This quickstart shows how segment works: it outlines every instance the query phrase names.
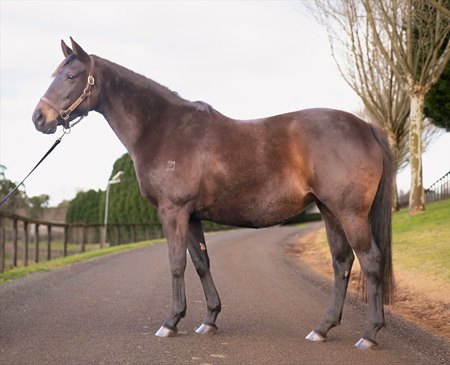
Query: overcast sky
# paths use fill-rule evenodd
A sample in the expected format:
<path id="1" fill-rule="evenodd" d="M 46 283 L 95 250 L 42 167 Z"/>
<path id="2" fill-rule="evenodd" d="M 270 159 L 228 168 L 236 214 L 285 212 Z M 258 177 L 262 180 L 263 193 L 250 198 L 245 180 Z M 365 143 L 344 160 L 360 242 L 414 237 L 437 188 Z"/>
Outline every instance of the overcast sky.
<path id="1" fill-rule="evenodd" d="M 62 37 L 68 44 L 70 35 L 89 53 L 101 56 L 147 76 L 177 92 L 185 99 L 205 101 L 224 114 L 239 119 L 262 117 L 310 107 L 329 107 L 354 112 L 361 108 L 357 97 L 341 78 L 331 56 L 325 32 L 312 20 L 299 11 L 298 3 L 290 1 L 74 1 L 0 1 L 0 164 L 7 166 L 6 176 L 11 180 L 20 181 L 60 134 L 49 136 L 38 133 L 31 122 L 31 115 L 38 101 L 52 81 L 50 75 L 63 58 L 60 46 Z M 72 199 L 79 190 L 105 189 L 114 161 L 126 151 L 100 114 L 93 112 L 64 139 L 57 149 L 26 183 L 28 196 L 50 194 L 52 204 L 57 204 L 64 199 Z M 424 181 L 426 187 L 450 169 L 450 134 L 446 133 L 438 139 L 424 158 Z M 400 189 L 408 190 L 408 174 L 406 170 L 399 178 Z"/>

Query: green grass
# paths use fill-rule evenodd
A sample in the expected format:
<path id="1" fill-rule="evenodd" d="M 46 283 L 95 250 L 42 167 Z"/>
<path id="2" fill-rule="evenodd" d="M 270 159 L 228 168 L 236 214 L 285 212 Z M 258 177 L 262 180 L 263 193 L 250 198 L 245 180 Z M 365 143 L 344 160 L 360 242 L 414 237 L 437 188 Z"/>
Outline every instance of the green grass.
<path id="1" fill-rule="evenodd" d="M 450 199 L 427 205 L 426 211 L 410 217 L 406 209 L 394 214 L 393 221 L 393 256 L 394 266 L 411 271 L 418 274 L 425 274 L 436 278 L 450 284 Z"/>
<path id="2" fill-rule="evenodd" d="M 16 268 L 0 274 L 0 284 L 9 281 L 26 276 L 34 272 L 47 272 L 61 267 L 96 258 L 102 256 L 127 250 L 150 246 L 151 246 L 157 243 L 163 242 L 163 239 L 156 239 L 154 240 L 122 245 L 86 252 L 52 260 L 24 267 Z"/>

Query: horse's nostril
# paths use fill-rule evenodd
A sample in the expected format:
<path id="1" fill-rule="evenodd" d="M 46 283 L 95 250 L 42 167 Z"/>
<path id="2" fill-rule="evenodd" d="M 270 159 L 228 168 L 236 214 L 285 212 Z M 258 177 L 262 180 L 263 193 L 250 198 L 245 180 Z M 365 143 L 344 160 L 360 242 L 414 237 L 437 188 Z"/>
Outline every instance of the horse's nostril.
<path id="1" fill-rule="evenodd" d="M 38 111 L 34 113 L 33 118 L 33 122 L 36 124 L 40 124 L 44 122 L 45 120 L 44 115 L 39 111 Z"/>

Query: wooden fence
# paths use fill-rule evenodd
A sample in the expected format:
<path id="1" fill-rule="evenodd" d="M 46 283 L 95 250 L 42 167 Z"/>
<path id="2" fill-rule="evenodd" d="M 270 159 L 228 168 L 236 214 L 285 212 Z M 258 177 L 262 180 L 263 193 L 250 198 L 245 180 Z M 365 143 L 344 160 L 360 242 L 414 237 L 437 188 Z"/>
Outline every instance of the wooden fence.
<path id="1" fill-rule="evenodd" d="M 100 224 L 87 224 L 57 223 L 28 218 L 5 212 L 0 212 L 0 273 L 12 268 L 50 260 L 57 257 L 61 257 L 100 248 L 100 231 L 104 226 Z M 108 224 L 108 241 L 110 245 L 115 245 L 146 240 L 163 237 L 161 223 L 152 222 L 150 223 L 120 224 Z"/>

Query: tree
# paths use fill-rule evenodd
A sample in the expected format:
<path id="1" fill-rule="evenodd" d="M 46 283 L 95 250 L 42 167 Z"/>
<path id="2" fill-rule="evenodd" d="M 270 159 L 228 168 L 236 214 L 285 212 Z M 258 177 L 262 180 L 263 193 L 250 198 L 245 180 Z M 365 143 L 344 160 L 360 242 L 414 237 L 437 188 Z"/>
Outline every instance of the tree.
<path id="1" fill-rule="evenodd" d="M 430 118 L 433 124 L 441 128 L 444 128 L 448 131 L 450 131 L 450 63 L 447 64 L 438 82 L 430 91 L 425 99 L 425 110 L 424 110 L 426 117 Z"/>
<path id="2" fill-rule="evenodd" d="M 28 199 L 28 201 L 30 208 L 30 216 L 33 218 L 38 218 L 42 212 L 44 208 L 48 207 L 50 198 L 49 195 L 43 194 L 41 195 L 32 197 Z"/>
<path id="3" fill-rule="evenodd" d="M 438 80 L 450 58 L 450 42 L 448 37 L 450 30 L 450 19 L 428 0 L 364 0 L 363 4 L 368 18 L 370 30 L 373 36 L 373 44 L 387 62 L 394 74 L 408 94 L 410 99 L 410 117 L 409 140 L 411 175 L 411 185 L 409 201 L 409 214 L 414 214 L 425 209 L 425 204 L 422 174 L 422 135 L 425 97 L 432 87 Z M 445 9 L 448 4 L 446 0 L 436 0 L 434 3 Z"/>
<path id="4" fill-rule="evenodd" d="M 82 191 L 78 192 L 75 198 L 70 201 L 67 211 L 66 216 L 66 221 L 70 223 L 100 224 L 101 220 L 100 209 L 100 204 L 102 196 L 102 192 L 100 190 L 96 191 L 92 189 L 86 192 Z"/>
<path id="5" fill-rule="evenodd" d="M 27 207 L 27 199 L 26 194 L 23 190 L 19 189 L 15 194 L 11 196 L 9 200 L 3 205 L 1 209 L 13 211 L 18 210 L 16 209 Z M 3 165 L 0 165 L 0 198 L 4 197 L 11 191 L 15 188 L 16 184 L 12 181 L 6 178 L 5 172 L 7 168 Z"/>

